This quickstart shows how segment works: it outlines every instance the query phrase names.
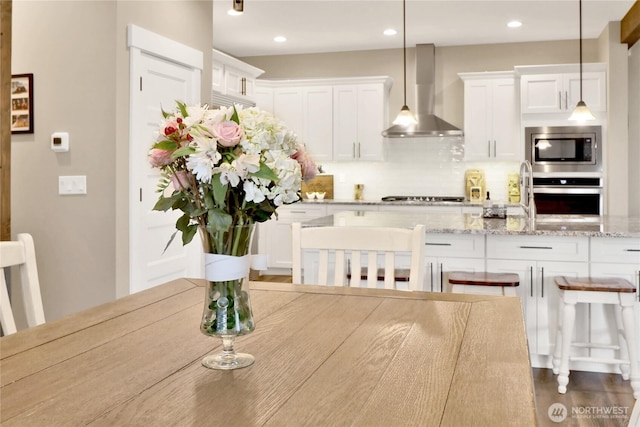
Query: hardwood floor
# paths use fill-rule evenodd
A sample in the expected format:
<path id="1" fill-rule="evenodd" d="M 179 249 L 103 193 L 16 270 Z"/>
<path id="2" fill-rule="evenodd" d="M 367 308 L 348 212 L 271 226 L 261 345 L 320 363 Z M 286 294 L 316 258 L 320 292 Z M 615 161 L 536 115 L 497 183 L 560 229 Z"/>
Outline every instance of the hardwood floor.
<path id="1" fill-rule="evenodd" d="M 568 426 L 579 426 L 626 427 L 635 403 L 629 381 L 623 381 L 620 375 L 575 371 L 571 372 L 567 393 L 563 395 L 557 392 L 557 378 L 550 369 L 532 368 L 532 375 L 534 383 L 539 427 Z M 549 415 L 550 407 L 562 409 L 558 404 L 562 404 L 566 413 L 564 421 L 554 422 Z M 255 280 L 273 282 L 291 282 L 291 276 L 261 276 Z"/>

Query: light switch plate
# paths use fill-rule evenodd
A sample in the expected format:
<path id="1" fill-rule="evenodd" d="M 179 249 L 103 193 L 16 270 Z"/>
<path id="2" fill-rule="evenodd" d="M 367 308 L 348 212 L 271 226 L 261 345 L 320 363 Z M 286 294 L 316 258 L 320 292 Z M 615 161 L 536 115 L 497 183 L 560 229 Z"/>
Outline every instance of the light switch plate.
<path id="1" fill-rule="evenodd" d="M 59 180 L 58 195 L 70 195 L 87 194 L 87 189 L 86 176 L 82 175 L 83 176 L 59 176 Z"/>

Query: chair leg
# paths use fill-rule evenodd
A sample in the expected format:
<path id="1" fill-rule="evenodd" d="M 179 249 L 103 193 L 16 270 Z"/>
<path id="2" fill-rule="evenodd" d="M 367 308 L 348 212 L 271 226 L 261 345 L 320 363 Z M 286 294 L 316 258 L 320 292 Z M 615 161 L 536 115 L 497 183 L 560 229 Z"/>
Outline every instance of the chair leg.
<path id="1" fill-rule="evenodd" d="M 567 302 L 565 297 L 564 301 L 562 321 L 563 322 L 562 327 L 563 328 L 561 350 L 561 356 L 558 377 L 558 392 L 562 394 L 566 393 L 569 380 L 569 357 L 571 346 L 571 342 L 575 320 L 576 307 L 575 302 Z"/>
<path id="2" fill-rule="evenodd" d="M 617 307 L 613 305 L 608 306 L 613 309 L 613 313 L 615 317 L 616 326 L 618 338 L 618 342 L 619 350 L 618 359 L 623 360 L 630 360 L 628 350 L 628 343 L 625 332 L 621 317 L 621 308 Z M 630 380 L 630 364 L 621 363 L 619 367 L 620 369 L 623 380 Z"/>
<path id="3" fill-rule="evenodd" d="M 635 399 L 640 399 L 640 368 L 638 364 L 637 335 L 635 316 L 634 313 L 633 300 L 631 299 L 631 304 L 626 304 L 622 306 L 621 314 L 624 327 L 626 341 L 630 364 L 630 380 L 633 393 Z"/>
<path id="4" fill-rule="evenodd" d="M 558 306 L 556 325 L 556 338 L 554 351 L 552 359 L 553 374 L 558 375 L 559 371 L 561 353 L 562 343 L 562 321 L 564 304 L 563 301 L 563 291 L 559 291 Z"/>

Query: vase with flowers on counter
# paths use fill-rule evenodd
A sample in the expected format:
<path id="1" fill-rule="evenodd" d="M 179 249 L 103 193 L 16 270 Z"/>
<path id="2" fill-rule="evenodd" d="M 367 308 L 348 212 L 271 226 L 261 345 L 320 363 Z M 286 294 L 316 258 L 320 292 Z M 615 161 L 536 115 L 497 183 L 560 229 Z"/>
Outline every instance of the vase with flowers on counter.
<path id="1" fill-rule="evenodd" d="M 183 213 L 176 223 L 176 230 L 169 242 L 180 232 L 183 245 L 190 243 L 197 232 L 201 237 L 205 258 L 205 278 L 207 282 L 201 330 L 205 335 L 222 338 L 222 352 L 204 357 L 203 366 L 216 369 L 235 369 L 251 365 L 255 359 L 251 354 L 235 353 L 234 338 L 250 333 L 255 327 L 251 308 L 248 285 L 248 277 L 251 264 L 250 247 L 255 224 L 270 219 L 276 212 L 277 207 L 299 201 L 302 180 L 314 178 L 317 168 L 293 133 L 279 120 L 271 114 L 254 107 L 246 108 L 239 106 L 212 109 L 206 106 L 189 106 L 177 101 L 177 108 L 171 112 L 164 112 L 156 140 L 149 153 L 150 164 L 161 172 L 158 190 L 160 194 L 154 210 L 179 210 Z"/>

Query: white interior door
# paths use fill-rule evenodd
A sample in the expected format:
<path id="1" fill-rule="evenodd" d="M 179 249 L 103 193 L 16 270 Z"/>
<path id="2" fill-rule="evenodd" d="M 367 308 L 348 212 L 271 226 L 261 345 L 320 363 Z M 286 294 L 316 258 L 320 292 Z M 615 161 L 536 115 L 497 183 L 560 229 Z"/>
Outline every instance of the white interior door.
<path id="1" fill-rule="evenodd" d="M 193 49 L 134 26 L 129 26 L 129 35 L 131 55 L 130 97 L 131 101 L 130 122 L 130 292 L 134 293 L 180 277 L 198 277 L 202 275 L 200 240 L 196 237 L 191 244 L 183 248 L 180 233 L 165 251 L 166 244 L 175 230 L 175 223 L 182 212 L 161 212 L 152 210 L 158 198 L 156 190 L 160 173 L 151 167 L 147 159 L 147 154 L 154 140 L 154 135 L 162 118 L 161 108 L 167 111 L 174 109 L 176 99 L 191 105 L 200 102 L 200 82 L 202 71 L 202 53 Z"/>

